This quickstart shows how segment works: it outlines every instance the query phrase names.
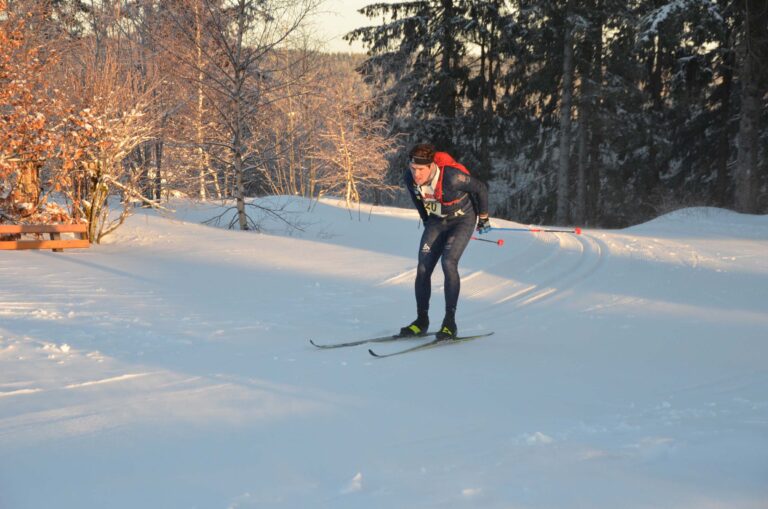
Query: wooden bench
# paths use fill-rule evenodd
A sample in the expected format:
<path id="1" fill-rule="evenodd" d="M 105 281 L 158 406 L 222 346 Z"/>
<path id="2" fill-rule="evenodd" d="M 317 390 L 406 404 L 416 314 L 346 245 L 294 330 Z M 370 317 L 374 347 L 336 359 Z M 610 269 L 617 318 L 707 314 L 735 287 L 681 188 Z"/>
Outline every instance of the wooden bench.
<path id="1" fill-rule="evenodd" d="M 91 246 L 87 236 L 87 224 L 53 224 L 51 225 L 0 225 L 0 236 L 8 234 L 49 234 L 51 240 L 28 239 L 10 240 L 0 240 L 0 250 L 43 249 L 51 249 L 55 252 L 61 252 L 65 249 L 74 248 L 87 248 Z M 72 233 L 79 234 L 79 238 L 69 239 L 61 239 L 61 233 Z"/>

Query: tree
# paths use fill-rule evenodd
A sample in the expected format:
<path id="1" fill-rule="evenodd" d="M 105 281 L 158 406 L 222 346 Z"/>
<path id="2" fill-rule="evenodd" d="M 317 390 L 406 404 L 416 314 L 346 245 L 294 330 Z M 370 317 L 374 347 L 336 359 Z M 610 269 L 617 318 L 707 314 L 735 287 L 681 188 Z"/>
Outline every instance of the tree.
<path id="1" fill-rule="evenodd" d="M 469 104 L 462 112 L 462 124 L 461 139 L 466 139 L 472 148 L 473 156 L 479 161 L 478 176 L 486 181 L 493 177 L 492 154 L 494 150 L 493 141 L 499 138 L 495 120 L 501 70 L 505 60 L 512 61 L 515 57 L 515 46 L 514 35 L 517 28 L 513 18 L 507 11 L 506 6 L 507 2 L 503 0 L 488 0 L 469 3 L 468 17 L 470 21 L 464 25 L 462 36 L 466 38 L 468 47 L 467 56 L 470 73 L 461 84 L 462 95 Z M 474 54 L 475 60 L 470 59 Z"/>
<path id="2" fill-rule="evenodd" d="M 573 46 L 574 42 L 573 38 L 574 28 L 571 19 L 570 4 L 566 8 L 566 25 L 563 40 L 563 57 L 562 88 L 560 108 L 560 126 L 559 163 L 557 179 L 557 207 L 555 219 L 558 224 L 564 224 L 568 222 L 570 214 L 570 205 L 571 197 L 569 181 L 571 171 L 570 167 L 571 149 L 571 122 L 573 95 L 573 75 L 574 65 Z"/>
<path id="3" fill-rule="evenodd" d="M 55 152 L 56 140 L 52 124 L 55 114 L 49 107 L 54 103 L 38 100 L 38 94 L 45 94 L 49 89 L 44 80 L 46 70 L 55 58 L 42 44 L 30 38 L 26 18 L 17 11 L 11 11 L 4 0 L 0 0 L 0 213 L 3 220 L 15 221 L 33 216 L 41 205 L 40 168 Z"/>
<path id="4" fill-rule="evenodd" d="M 426 0 L 422 1 L 369 5 L 359 11 L 370 18 L 385 17 L 390 19 L 382 25 L 360 28 L 344 36 L 349 41 L 359 40 L 368 47 L 368 58 L 361 67 L 366 79 L 385 92 L 380 114 L 394 119 L 394 132 L 408 132 L 412 140 L 430 140 L 443 150 L 452 151 L 456 145 L 455 129 L 458 104 L 458 87 L 467 72 L 463 58 L 466 50 L 465 42 L 460 36 L 463 25 L 469 21 L 465 17 L 467 10 L 464 2 L 449 0 Z"/>
<path id="5" fill-rule="evenodd" d="M 365 192 L 372 193 L 377 198 L 380 191 L 391 191 L 394 187 L 385 183 L 388 164 L 387 158 L 395 150 L 394 139 L 387 136 L 387 126 L 384 121 L 371 118 L 371 114 L 378 99 L 371 94 L 370 90 L 362 81 L 359 76 L 338 73 L 327 82 L 332 84 L 323 92 L 326 96 L 325 124 L 320 132 L 315 157 L 323 162 L 318 179 L 318 186 L 326 193 L 342 192 L 348 207 L 359 203 Z"/>
<path id="6" fill-rule="evenodd" d="M 735 172 L 736 182 L 735 201 L 736 209 L 743 212 L 758 213 L 757 202 L 758 191 L 762 185 L 758 169 L 760 122 L 765 105 L 762 101 L 763 94 L 768 90 L 766 86 L 766 63 L 768 59 L 768 3 L 757 0 L 744 0 L 744 25 L 739 55 L 741 88 L 741 107 L 738 140 L 738 155 Z"/>
<path id="7" fill-rule="evenodd" d="M 275 99 L 274 94 L 285 89 L 285 84 L 274 79 L 276 70 L 269 65 L 277 60 L 272 58 L 289 40 L 315 6 L 315 0 L 283 0 L 272 4 L 254 0 L 200 0 L 202 9 L 196 11 L 196 21 L 190 22 L 184 8 L 168 13 L 178 31 L 184 35 L 187 51 L 175 51 L 171 48 L 166 48 L 179 64 L 191 72 L 191 76 L 204 90 L 216 119 L 218 137 L 204 141 L 212 152 L 221 151 L 219 161 L 232 177 L 231 190 L 236 201 L 237 221 L 240 230 L 251 229 L 255 224 L 247 215 L 245 197 L 250 178 L 258 174 L 255 167 L 256 155 L 255 145 L 260 135 L 261 117 L 267 104 Z M 200 35 L 200 12 L 205 12 L 205 38 Z"/>
<path id="8" fill-rule="evenodd" d="M 70 201 L 76 215 L 87 219 L 89 226 L 89 238 L 97 243 L 121 225 L 130 214 L 134 200 L 156 207 L 157 203 L 144 196 L 141 179 L 144 174 L 143 168 L 135 169 L 124 162 L 137 148 L 156 138 L 158 118 L 149 114 L 154 108 L 153 82 L 146 82 L 146 77 L 125 58 L 121 58 L 120 47 L 111 41 L 97 43 L 94 39 L 82 39 L 72 50 L 69 56 L 82 64 L 78 75 L 68 74 L 66 85 L 66 100 L 71 111 L 62 124 L 63 134 L 60 149 L 63 160 L 63 169 L 68 171 L 63 190 Z M 122 195 L 119 218 L 112 220 L 109 213 L 115 205 L 108 200 L 116 194 Z"/>
<path id="9" fill-rule="evenodd" d="M 603 0 L 591 0 L 586 7 L 586 12 L 582 14 L 587 23 L 579 46 L 576 64 L 580 85 L 578 100 L 578 111 L 577 172 L 575 201 L 573 209 L 573 221 L 577 224 L 593 224 L 596 219 L 600 193 L 600 144 L 602 127 L 600 101 L 603 77 L 602 65 L 604 17 L 602 8 Z"/>

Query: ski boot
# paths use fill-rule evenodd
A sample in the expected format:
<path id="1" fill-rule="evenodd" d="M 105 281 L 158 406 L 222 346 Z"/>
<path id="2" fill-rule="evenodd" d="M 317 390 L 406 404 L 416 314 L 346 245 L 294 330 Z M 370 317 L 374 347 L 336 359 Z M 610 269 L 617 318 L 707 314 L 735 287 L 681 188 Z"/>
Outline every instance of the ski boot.
<path id="1" fill-rule="evenodd" d="M 408 337 L 414 337 L 426 335 L 428 330 L 429 324 L 428 318 L 424 317 L 419 317 L 409 325 L 405 327 L 401 328 L 399 336 Z"/>
<path id="2" fill-rule="evenodd" d="M 457 335 L 457 326 L 454 318 L 450 317 L 445 317 L 441 326 L 440 330 L 437 332 L 436 337 L 439 340 L 449 340 L 454 339 Z"/>

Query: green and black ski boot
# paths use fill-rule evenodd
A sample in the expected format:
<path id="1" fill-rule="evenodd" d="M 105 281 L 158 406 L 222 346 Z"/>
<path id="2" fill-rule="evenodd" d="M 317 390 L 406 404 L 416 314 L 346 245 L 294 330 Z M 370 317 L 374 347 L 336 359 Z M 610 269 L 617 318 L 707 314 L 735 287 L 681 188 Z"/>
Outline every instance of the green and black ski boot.
<path id="1" fill-rule="evenodd" d="M 429 327 L 429 322 L 428 318 L 424 317 L 419 317 L 409 325 L 405 327 L 401 328 L 399 335 L 405 337 L 414 336 L 421 336 L 426 335 Z"/>
<path id="2" fill-rule="evenodd" d="M 436 335 L 436 339 L 441 340 L 449 340 L 454 339 L 457 335 L 457 327 L 454 318 L 446 317 L 443 322 L 440 329 Z"/>

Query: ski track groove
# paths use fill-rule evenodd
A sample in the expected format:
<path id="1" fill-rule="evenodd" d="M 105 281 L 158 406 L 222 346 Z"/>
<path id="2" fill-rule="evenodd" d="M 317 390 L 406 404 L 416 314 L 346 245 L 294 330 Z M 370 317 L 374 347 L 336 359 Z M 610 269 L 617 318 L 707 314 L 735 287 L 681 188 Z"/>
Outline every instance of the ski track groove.
<path id="1" fill-rule="evenodd" d="M 525 261 L 531 257 L 536 256 L 539 260 L 526 268 L 523 274 L 530 274 L 541 266 L 546 266 L 551 259 L 560 255 L 558 246 L 549 241 L 545 241 L 547 248 L 546 256 L 542 258 L 537 249 L 541 244 L 534 239 L 514 256 L 492 265 L 486 269 L 474 272 L 467 277 L 462 278 L 462 284 L 477 279 L 481 279 L 477 283 L 481 289 L 467 291 L 467 298 L 489 298 L 508 287 L 519 283 L 515 280 L 504 276 L 502 281 L 490 284 L 482 281 L 483 275 L 492 275 L 497 272 L 501 274 L 514 274 Z M 531 291 L 535 285 L 524 290 L 524 292 Z"/>
<path id="2" fill-rule="evenodd" d="M 531 292 L 513 297 L 506 297 L 498 301 L 498 304 L 511 303 L 517 308 L 552 301 L 563 297 L 575 286 L 589 278 L 603 262 L 602 247 L 594 240 L 579 237 L 575 238 L 571 235 L 565 234 L 556 234 L 560 241 L 560 249 L 562 253 L 568 253 L 564 245 L 569 243 L 576 246 L 577 256 L 575 262 L 566 267 L 566 270 L 559 269 L 546 279 L 538 283 Z"/>
<path id="3" fill-rule="evenodd" d="M 497 295 L 500 290 L 520 283 L 514 279 L 509 279 L 485 291 L 477 291 L 470 294 L 475 297 L 496 294 L 493 302 L 481 310 L 468 315 L 474 317 L 508 307 L 516 309 L 550 302 L 563 298 L 571 293 L 573 288 L 586 281 L 602 266 L 605 260 L 607 249 L 603 242 L 590 235 L 586 234 L 576 237 L 571 234 L 554 234 L 558 241 L 543 257 L 539 257 L 538 261 L 526 269 L 522 274 L 547 274 L 539 280 L 534 279 L 526 286 L 508 294 Z M 564 264 L 568 259 L 574 260 L 570 263 Z"/>

